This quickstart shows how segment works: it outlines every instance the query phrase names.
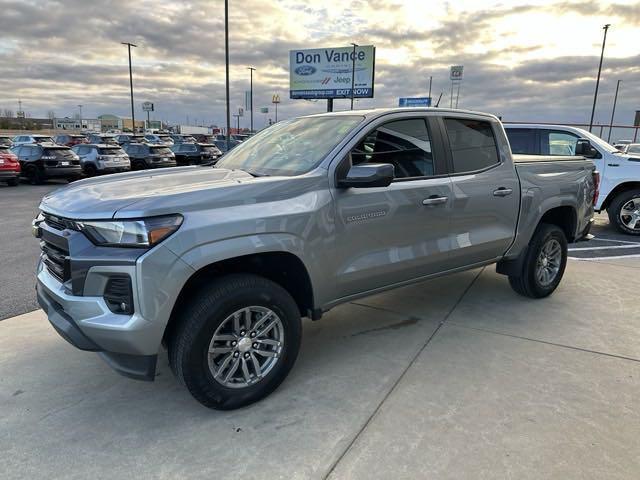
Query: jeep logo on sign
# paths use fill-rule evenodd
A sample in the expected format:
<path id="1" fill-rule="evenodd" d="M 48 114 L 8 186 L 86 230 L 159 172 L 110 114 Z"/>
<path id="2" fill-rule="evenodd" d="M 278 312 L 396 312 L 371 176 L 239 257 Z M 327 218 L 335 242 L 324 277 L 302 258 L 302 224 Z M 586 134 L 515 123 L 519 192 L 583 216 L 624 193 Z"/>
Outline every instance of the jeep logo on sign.
<path id="1" fill-rule="evenodd" d="M 306 76 L 314 74 L 316 72 L 316 68 L 312 66 L 308 65 L 303 65 L 296 68 L 295 69 L 295 73 L 302 76 Z"/>

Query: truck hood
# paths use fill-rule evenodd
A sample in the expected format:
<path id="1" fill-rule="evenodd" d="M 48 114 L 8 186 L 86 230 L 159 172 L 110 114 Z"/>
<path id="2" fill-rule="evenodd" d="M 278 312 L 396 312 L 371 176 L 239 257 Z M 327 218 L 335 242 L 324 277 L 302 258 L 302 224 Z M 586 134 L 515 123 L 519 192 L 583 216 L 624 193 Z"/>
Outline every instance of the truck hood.
<path id="1" fill-rule="evenodd" d="M 244 171 L 205 167 L 181 167 L 116 174 L 73 182 L 67 186 L 49 193 L 42 200 L 40 209 L 59 216 L 76 219 L 102 219 L 115 217 L 117 212 L 143 202 L 146 210 L 161 214 L 165 204 L 168 209 L 176 204 L 176 198 L 193 197 L 203 198 L 202 191 L 212 192 L 244 183 L 261 182 L 272 178 L 255 178 Z"/>

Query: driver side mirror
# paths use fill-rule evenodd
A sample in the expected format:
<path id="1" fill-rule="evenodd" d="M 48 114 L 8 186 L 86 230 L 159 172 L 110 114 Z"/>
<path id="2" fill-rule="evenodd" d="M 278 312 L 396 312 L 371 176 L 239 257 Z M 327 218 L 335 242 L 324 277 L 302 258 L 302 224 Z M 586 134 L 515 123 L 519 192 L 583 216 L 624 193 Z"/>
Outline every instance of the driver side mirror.
<path id="1" fill-rule="evenodd" d="M 582 138 L 578 138 L 575 149 L 575 156 L 583 156 L 587 158 L 596 158 L 598 155 L 598 151 L 593 147 L 588 139 Z"/>
<path id="2" fill-rule="evenodd" d="M 353 165 L 348 171 L 345 178 L 338 180 L 338 187 L 343 188 L 360 188 L 383 187 L 390 185 L 394 178 L 394 166 L 390 164 L 381 164 L 363 163 L 365 164 Z"/>

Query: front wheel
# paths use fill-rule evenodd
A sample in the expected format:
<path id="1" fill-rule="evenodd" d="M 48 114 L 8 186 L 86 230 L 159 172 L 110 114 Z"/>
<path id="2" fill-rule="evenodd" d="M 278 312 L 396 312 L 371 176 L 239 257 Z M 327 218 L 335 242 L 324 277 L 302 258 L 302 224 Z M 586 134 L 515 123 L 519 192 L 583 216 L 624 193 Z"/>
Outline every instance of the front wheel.
<path id="1" fill-rule="evenodd" d="M 221 277 L 208 286 L 196 293 L 183 312 L 179 312 L 178 324 L 169 341 L 169 356 L 172 369 L 176 375 L 187 387 L 196 400 L 210 408 L 225 410 L 235 409 L 255 402 L 267 396 L 280 385 L 291 369 L 297 357 L 301 340 L 301 323 L 299 309 L 290 294 L 277 284 L 259 276 L 244 274 L 235 274 Z"/>
<path id="2" fill-rule="evenodd" d="M 611 224 L 620 232 L 631 235 L 640 235 L 640 188 L 623 192 L 617 195 L 613 200 L 607 209 L 607 213 Z"/>
<path id="3" fill-rule="evenodd" d="M 516 275 L 509 276 L 509 282 L 514 291 L 524 296 L 532 298 L 542 298 L 550 295 L 558 286 L 563 276 L 567 260 L 567 239 L 562 229 L 555 225 L 541 224 L 536 230 L 527 248 L 521 271 Z"/>

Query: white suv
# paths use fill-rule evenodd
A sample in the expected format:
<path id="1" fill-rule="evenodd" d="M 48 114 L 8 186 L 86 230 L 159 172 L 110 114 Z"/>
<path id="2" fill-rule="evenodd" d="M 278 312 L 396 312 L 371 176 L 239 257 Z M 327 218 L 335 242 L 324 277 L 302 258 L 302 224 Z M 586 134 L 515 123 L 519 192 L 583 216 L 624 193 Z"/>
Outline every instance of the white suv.
<path id="1" fill-rule="evenodd" d="M 624 153 L 588 131 L 576 127 L 557 125 L 533 124 L 504 124 L 512 152 L 516 154 L 547 155 L 575 155 L 577 139 L 585 139 L 590 142 L 592 149 L 590 154 L 585 155 L 593 160 L 601 176 L 600 191 L 595 207 L 597 211 L 606 210 L 611 224 L 623 233 L 640 236 L 640 154 Z"/>

